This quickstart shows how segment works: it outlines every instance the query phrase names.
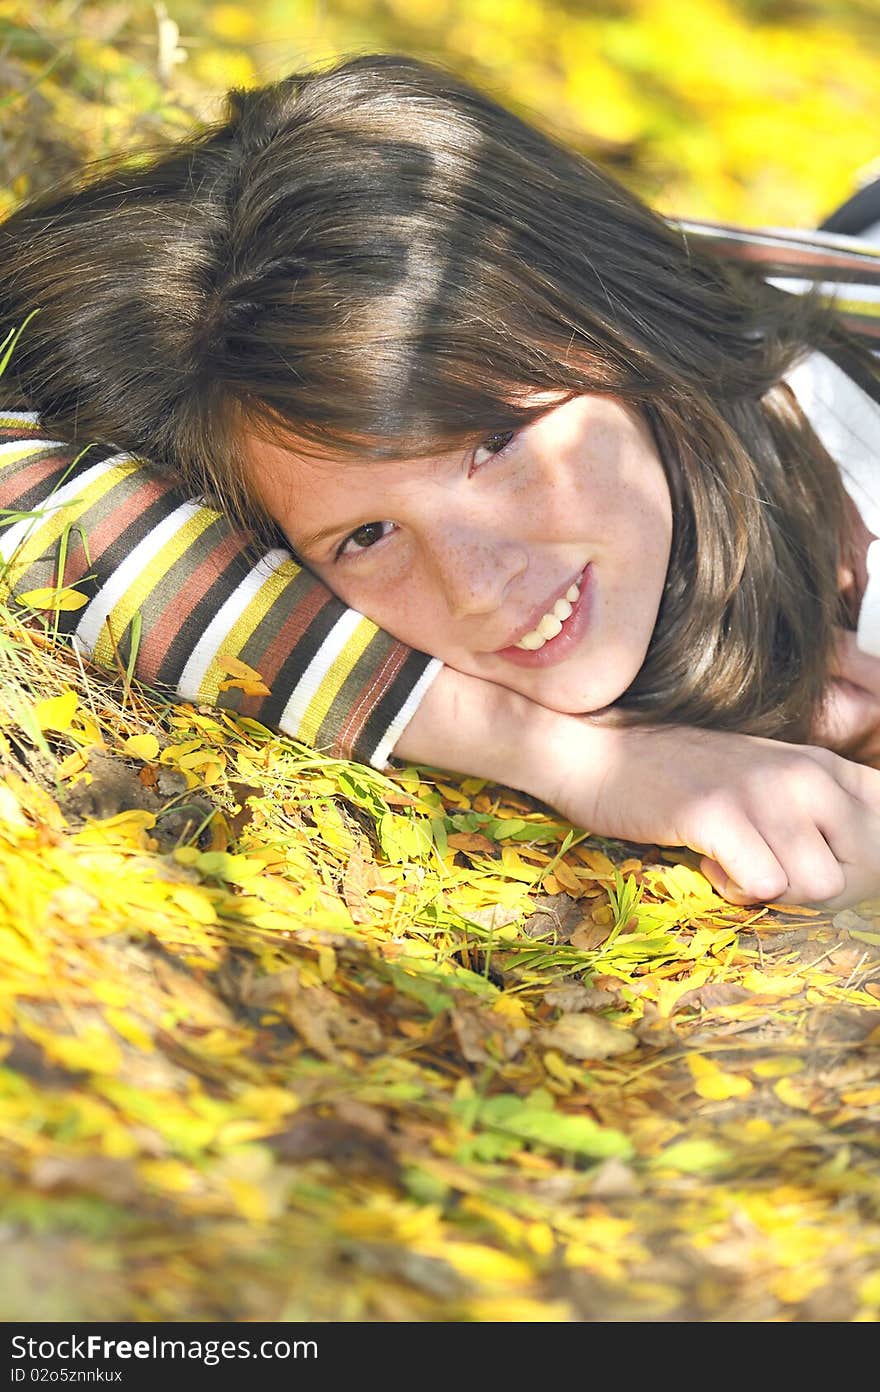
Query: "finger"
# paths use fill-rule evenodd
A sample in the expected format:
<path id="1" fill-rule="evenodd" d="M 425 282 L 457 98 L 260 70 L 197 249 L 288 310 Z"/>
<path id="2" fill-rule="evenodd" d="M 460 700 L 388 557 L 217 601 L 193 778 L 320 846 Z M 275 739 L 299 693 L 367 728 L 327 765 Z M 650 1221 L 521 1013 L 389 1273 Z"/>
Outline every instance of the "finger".
<path id="1" fill-rule="evenodd" d="M 839 795 L 832 794 L 828 800 L 826 810 L 817 820 L 818 828 L 844 873 L 846 884 L 840 893 L 829 896 L 825 902 L 831 908 L 842 907 L 876 895 L 880 879 L 880 816 L 841 790 L 842 801 L 838 802 Z"/>
<path id="2" fill-rule="evenodd" d="M 746 894 L 741 887 L 733 882 L 719 862 L 707 856 L 702 856 L 700 863 L 700 869 L 715 890 L 720 896 L 737 905 L 742 905 L 760 902 L 752 895 Z"/>
<path id="3" fill-rule="evenodd" d="M 836 846 L 832 846 L 820 828 L 810 817 L 787 824 L 778 832 L 768 831 L 768 839 L 776 854 L 784 865 L 788 876 L 788 885 L 777 902 L 803 906 L 826 905 L 847 891 L 847 868 Z M 839 832 L 839 825 L 835 823 L 835 830 Z"/>
<path id="4" fill-rule="evenodd" d="M 701 868 L 720 895 L 734 903 L 777 902 L 803 906 L 828 903 L 847 892 L 847 871 L 821 832 L 810 819 L 800 819 L 776 830 L 765 831 L 768 843 L 787 876 L 787 884 L 773 895 L 757 895 L 750 891 L 751 879 L 744 886 L 731 879 L 717 861 L 704 856 Z"/>
<path id="5" fill-rule="evenodd" d="M 880 770 L 825 750 L 804 748 L 829 771 L 840 788 L 860 805 L 850 815 L 863 818 L 880 814 Z M 815 808 L 816 816 L 825 817 L 827 799 L 823 799 L 823 807 Z"/>
<path id="6" fill-rule="evenodd" d="M 716 827 L 702 843 L 691 847 L 701 854 L 703 872 L 720 894 L 736 903 L 772 902 L 788 888 L 788 873 L 766 838 L 749 817 L 734 808 L 716 813 Z"/>

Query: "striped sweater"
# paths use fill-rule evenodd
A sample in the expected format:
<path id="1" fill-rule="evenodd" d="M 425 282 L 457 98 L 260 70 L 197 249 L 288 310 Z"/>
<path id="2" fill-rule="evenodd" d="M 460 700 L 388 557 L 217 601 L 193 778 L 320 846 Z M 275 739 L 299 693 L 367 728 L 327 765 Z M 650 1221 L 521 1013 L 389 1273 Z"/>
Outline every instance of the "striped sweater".
<path id="1" fill-rule="evenodd" d="M 46 438 L 34 415 L 0 412 L 0 505 L 7 523 L 0 533 L 0 578 L 8 602 L 47 587 L 74 588 L 88 600 L 82 608 L 58 613 L 58 627 L 100 666 L 127 665 L 134 647 L 136 675 L 145 683 L 168 689 L 187 701 L 224 706 L 273 726 L 318 749 L 382 766 L 441 664 L 401 644 L 343 605 L 283 548 L 257 554 L 251 538 L 216 511 L 188 498 L 140 460 L 95 446 L 78 456 L 64 443 Z M 241 662 L 260 676 L 256 683 L 242 679 Z"/>
<path id="2" fill-rule="evenodd" d="M 69 444 L 47 438 L 33 414 L 0 411 L 0 596 L 27 614 L 27 596 L 51 586 L 77 590 L 86 603 L 58 613 L 58 628 L 98 664 L 111 667 L 134 660 L 134 672 L 144 683 L 168 690 L 184 700 L 228 707 L 328 753 L 384 767 L 398 738 L 442 665 L 430 656 L 410 649 L 340 602 L 287 551 L 280 548 L 257 554 L 253 539 L 211 508 L 187 497 L 148 464 L 99 445 L 77 453 Z M 677 223 L 687 237 L 699 237 L 732 259 L 759 264 L 770 283 L 797 293 L 818 280 L 849 325 L 873 347 L 880 347 L 880 248 L 829 232 L 757 231 L 689 221 Z"/>

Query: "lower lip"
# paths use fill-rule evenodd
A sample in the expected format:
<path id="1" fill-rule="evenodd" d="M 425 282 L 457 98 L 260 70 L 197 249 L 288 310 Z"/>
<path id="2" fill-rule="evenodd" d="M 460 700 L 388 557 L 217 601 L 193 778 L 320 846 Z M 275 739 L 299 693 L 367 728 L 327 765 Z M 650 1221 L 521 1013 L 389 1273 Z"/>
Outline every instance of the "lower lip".
<path id="1" fill-rule="evenodd" d="M 524 668 L 536 668 L 554 665 L 567 659 L 576 645 L 580 642 L 589 625 L 593 591 L 591 565 L 587 565 L 578 582 L 580 593 L 569 618 L 565 620 L 560 633 L 548 641 L 539 649 L 531 651 L 512 646 L 497 651 L 495 655 Z"/>

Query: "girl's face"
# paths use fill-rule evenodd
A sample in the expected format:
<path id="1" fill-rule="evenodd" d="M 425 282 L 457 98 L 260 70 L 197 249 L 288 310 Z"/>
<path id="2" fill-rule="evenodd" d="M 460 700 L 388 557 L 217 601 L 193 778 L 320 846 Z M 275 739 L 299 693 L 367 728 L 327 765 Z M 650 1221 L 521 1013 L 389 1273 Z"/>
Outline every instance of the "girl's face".
<path id="1" fill-rule="evenodd" d="M 615 703 L 643 664 L 656 619 L 668 567 L 673 512 L 666 478 L 651 431 L 635 412 L 609 396 L 583 395 L 556 405 L 514 434 L 493 435 L 481 445 L 424 458 L 363 464 L 301 456 L 288 448 L 252 442 L 251 454 L 259 496 L 300 557 L 341 599 L 410 646 L 430 653 L 462 672 L 485 678 L 561 712 L 586 714 Z"/>

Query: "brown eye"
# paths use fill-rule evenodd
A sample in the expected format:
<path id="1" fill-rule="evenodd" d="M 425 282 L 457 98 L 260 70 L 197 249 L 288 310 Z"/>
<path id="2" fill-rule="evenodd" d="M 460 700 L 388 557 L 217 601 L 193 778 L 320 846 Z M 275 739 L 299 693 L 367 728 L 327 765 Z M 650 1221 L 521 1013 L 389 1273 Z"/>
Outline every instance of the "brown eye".
<path id="1" fill-rule="evenodd" d="M 383 536 L 383 522 L 371 522 L 361 526 L 352 533 L 350 539 L 358 548 L 365 549 L 375 544 Z"/>
<path id="2" fill-rule="evenodd" d="M 385 521 L 379 521 L 363 524 L 352 532 L 343 542 L 339 548 L 336 556 L 340 556 L 352 550 L 367 550 L 386 537 L 393 528 L 393 523 Z"/>
<path id="3" fill-rule="evenodd" d="M 473 467 L 478 468 L 490 458 L 499 455 L 509 444 L 514 436 L 514 431 L 506 431 L 494 433 L 486 438 L 474 451 L 473 460 Z"/>

